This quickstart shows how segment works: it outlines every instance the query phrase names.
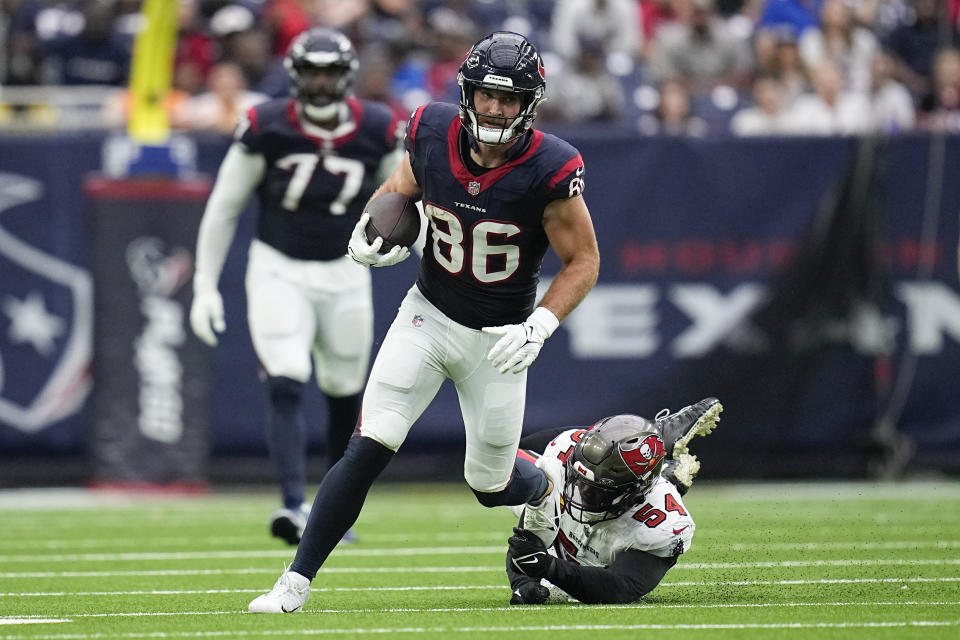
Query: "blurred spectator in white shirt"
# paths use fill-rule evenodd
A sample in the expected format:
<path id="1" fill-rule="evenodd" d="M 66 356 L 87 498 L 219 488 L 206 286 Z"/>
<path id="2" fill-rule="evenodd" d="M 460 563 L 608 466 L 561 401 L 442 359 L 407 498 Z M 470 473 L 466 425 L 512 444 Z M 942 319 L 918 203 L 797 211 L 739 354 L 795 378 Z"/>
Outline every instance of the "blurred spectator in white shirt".
<path id="1" fill-rule="evenodd" d="M 684 78 L 693 93 L 704 93 L 715 86 L 723 84 L 739 89 L 748 88 L 752 59 L 749 45 L 729 29 L 725 21 L 716 13 L 713 0 L 692 0 L 692 10 L 687 20 L 664 24 L 657 32 L 652 48 L 649 63 L 649 70 L 653 78 L 661 81 L 673 78 Z"/>
<path id="2" fill-rule="evenodd" d="M 759 29 L 754 35 L 754 45 L 758 75 L 772 75 L 780 84 L 781 100 L 783 107 L 790 106 L 798 96 L 810 90 L 809 78 L 805 64 L 799 54 L 796 37 L 792 28 L 785 27 Z"/>
<path id="3" fill-rule="evenodd" d="M 916 124 L 916 115 L 912 97 L 906 87 L 894 78 L 894 63 L 891 57 L 884 51 L 879 51 L 874 58 L 872 68 L 872 83 L 870 95 L 873 125 L 876 130 L 885 133 L 893 133 L 913 129 Z"/>
<path id="4" fill-rule="evenodd" d="M 540 110 L 542 118 L 570 122 L 597 121 L 616 121 L 623 114 L 625 106 L 625 97 L 620 82 L 607 71 L 605 63 L 606 58 L 603 43 L 589 38 L 582 38 L 580 44 L 578 57 L 559 72 L 556 79 L 547 84 L 547 98 Z"/>
<path id="5" fill-rule="evenodd" d="M 783 134 L 788 130 L 785 120 L 786 109 L 784 107 L 783 88 L 775 77 L 770 75 L 760 75 L 754 80 L 752 93 L 753 97 L 753 105 L 738 111 L 732 118 L 730 126 L 732 134 L 739 136 L 765 136 Z"/>
<path id="6" fill-rule="evenodd" d="M 701 137 L 707 134 L 708 126 L 705 120 L 693 114 L 689 92 L 683 82 L 677 79 L 667 79 L 659 85 L 659 99 L 656 107 L 652 112 L 642 115 L 638 122 L 638 128 L 641 133 L 648 135 Z"/>
<path id="7" fill-rule="evenodd" d="M 171 117 L 171 124 L 175 127 L 196 130 L 205 130 L 228 134 L 234 131 L 240 116 L 250 108 L 267 100 L 268 96 L 261 93 L 248 91 L 243 73 L 239 66 L 233 63 L 219 63 L 212 68 L 208 78 L 209 90 L 186 100 L 175 108 Z"/>
<path id="8" fill-rule="evenodd" d="M 808 68 L 812 68 L 825 59 L 831 59 L 840 71 L 846 87 L 855 91 L 867 92 L 870 88 L 871 64 L 878 47 L 876 37 L 867 29 L 855 25 L 852 11 L 843 0 L 824 0 L 820 13 L 819 27 L 808 29 L 802 34 L 799 41 L 800 53 Z"/>
<path id="9" fill-rule="evenodd" d="M 811 79 L 815 92 L 799 96 L 786 115 L 787 128 L 790 133 L 804 135 L 853 135 L 865 133 L 871 129 L 871 107 L 868 99 L 863 93 L 845 90 L 842 76 L 835 63 L 829 59 L 824 59 L 811 69 Z"/>
<path id="10" fill-rule="evenodd" d="M 632 71 L 632 62 L 638 55 L 642 45 L 642 34 L 637 0 L 557 0 L 552 17 L 551 38 L 553 50 L 568 61 L 575 61 L 579 56 L 581 39 L 586 38 L 605 43 L 607 54 L 614 59 L 614 67 L 629 65 Z"/>

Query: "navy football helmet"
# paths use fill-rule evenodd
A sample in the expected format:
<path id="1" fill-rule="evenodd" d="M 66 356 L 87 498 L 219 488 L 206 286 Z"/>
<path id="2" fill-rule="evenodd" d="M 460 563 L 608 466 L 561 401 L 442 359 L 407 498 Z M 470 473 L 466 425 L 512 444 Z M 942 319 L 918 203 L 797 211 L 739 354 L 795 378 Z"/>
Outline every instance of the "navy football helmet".
<path id="1" fill-rule="evenodd" d="M 512 32 L 500 31 L 483 38 L 474 45 L 459 69 L 458 82 L 460 89 L 460 111 L 461 123 L 478 141 L 488 144 L 502 144 L 517 138 L 531 127 L 538 107 L 544 99 L 545 74 L 541 59 L 536 49 L 524 36 Z M 519 94 L 521 106 L 519 114 L 515 117 L 499 117 L 502 122 L 502 128 L 481 126 L 477 115 L 484 115 L 487 120 L 494 118 L 485 114 L 479 114 L 475 106 L 474 96 L 478 88 L 502 90 Z"/>
<path id="2" fill-rule="evenodd" d="M 624 414 L 605 418 L 594 425 L 585 433 L 565 462 L 565 481 L 563 491 L 564 509 L 578 522 L 598 522 L 618 517 L 644 497 L 661 472 L 665 455 L 664 443 L 654 422 L 636 415 Z"/>
<path id="3" fill-rule="evenodd" d="M 317 27 L 303 32 L 294 39 L 284 60 L 284 65 L 293 81 L 295 94 L 304 106 L 304 110 L 311 119 L 320 121 L 327 120 L 337 115 L 340 105 L 350 91 L 356 78 L 359 65 L 358 56 L 350 40 L 343 34 L 333 29 Z M 325 82 L 316 82 L 307 77 L 310 70 L 326 70 L 332 74 Z"/>

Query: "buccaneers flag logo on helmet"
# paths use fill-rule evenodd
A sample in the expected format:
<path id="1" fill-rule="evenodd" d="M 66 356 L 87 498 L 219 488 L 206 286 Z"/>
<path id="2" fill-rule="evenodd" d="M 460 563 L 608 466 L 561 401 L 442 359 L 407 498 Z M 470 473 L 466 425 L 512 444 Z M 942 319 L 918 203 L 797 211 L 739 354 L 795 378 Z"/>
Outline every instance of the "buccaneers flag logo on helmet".
<path id="1" fill-rule="evenodd" d="M 654 434 L 650 434 L 643 441 L 628 443 L 621 443 L 620 448 L 621 457 L 628 467 L 638 478 L 642 478 L 657 466 L 662 460 L 665 454 L 664 445 L 660 437 Z"/>

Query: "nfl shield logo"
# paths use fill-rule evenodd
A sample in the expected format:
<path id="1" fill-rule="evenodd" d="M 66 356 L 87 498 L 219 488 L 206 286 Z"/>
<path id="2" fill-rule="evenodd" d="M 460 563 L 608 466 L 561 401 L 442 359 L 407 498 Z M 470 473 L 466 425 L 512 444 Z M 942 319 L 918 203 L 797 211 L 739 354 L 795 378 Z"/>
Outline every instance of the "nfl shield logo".
<path id="1" fill-rule="evenodd" d="M 473 196 L 479 195 L 480 190 L 480 183 L 475 181 L 471 181 L 468 185 L 468 193 Z"/>
<path id="2" fill-rule="evenodd" d="M 423 318 L 420 314 L 415 314 L 412 319 L 412 324 L 416 327 L 418 327 L 422 326 L 423 322 Z"/>

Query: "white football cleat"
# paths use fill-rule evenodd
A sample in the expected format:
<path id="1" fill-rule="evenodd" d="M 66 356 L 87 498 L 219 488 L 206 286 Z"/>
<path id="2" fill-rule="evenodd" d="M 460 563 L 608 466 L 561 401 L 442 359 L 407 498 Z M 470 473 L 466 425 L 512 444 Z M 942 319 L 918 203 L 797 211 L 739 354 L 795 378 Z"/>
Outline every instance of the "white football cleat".
<path id="1" fill-rule="evenodd" d="M 295 572 L 289 571 L 284 571 L 275 584 L 271 591 L 256 598 L 250 602 L 248 609 L 250 613 L 291 613 L 300 611 L 309 598 L 310 594 L 310 581 L 305 577 Z"/>

